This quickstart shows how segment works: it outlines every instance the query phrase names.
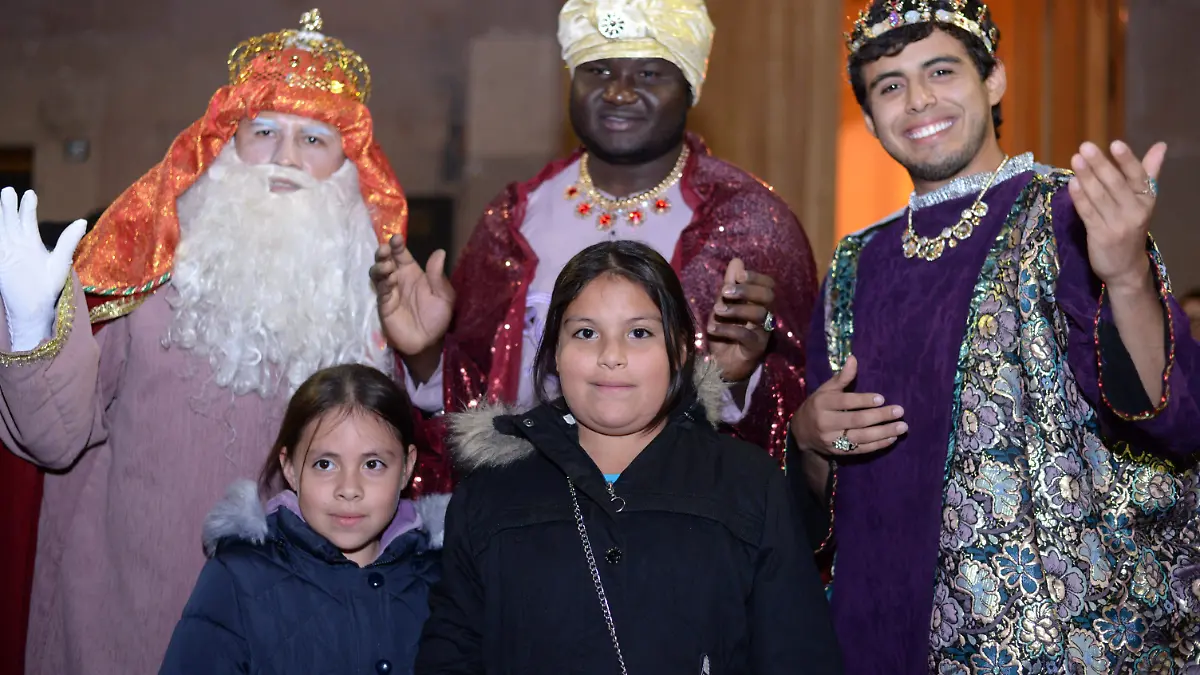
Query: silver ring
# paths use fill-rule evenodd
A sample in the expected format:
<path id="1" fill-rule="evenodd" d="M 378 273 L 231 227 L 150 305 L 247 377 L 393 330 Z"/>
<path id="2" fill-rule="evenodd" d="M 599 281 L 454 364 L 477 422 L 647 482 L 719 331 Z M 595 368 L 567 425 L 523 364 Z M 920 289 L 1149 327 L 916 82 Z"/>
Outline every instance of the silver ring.
<path id="1" fill-rule="evenodd" d="M 840 452 L 847 453 L 852 452 L 859 446 L 847 437 L 847 431 L 843 431 L 841 435 L 833 441 L 833 447 Z"/>
<path id="2" fill-rule="evenodd" d="M 1150 196 L 1156 198 L 1158 195 L 1158 184 L 1156 179 L 1149 177 L 1145 179 L 1146 189 L 1138 191 L 1136 194 Z"/>
<path id="3" fill-rule="evenodd" d="M 776 329 L 776 325 L 775 318 L 772 312 L 768 311 L 764 319 L 762 327 L 767 333 L 771 332 Z"/>

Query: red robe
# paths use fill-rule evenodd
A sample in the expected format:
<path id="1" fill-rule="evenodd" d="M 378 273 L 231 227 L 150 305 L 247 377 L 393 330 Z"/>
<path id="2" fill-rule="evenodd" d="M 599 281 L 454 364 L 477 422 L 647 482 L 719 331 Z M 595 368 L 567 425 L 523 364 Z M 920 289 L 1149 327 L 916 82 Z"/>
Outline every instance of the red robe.
<path id="1" fill-rule="evenodd" d="M 763 447 L 782 464 L 788 421 L 805 397 L 803 341 L 817 294 L 817 280 L 810 246 L 801 225 L 785 203 L 756 177 L 711 155 L 701 138 L 690 133 L 686 140 L 692 152 L 680 185 L 694 218 L 682 232 L 670 262 L 681 279 L 700 331 L 707 323 L 730 259 L 741 258 L 748 269 L 774 278 L 776 324 L 761 375 L 745 419 L 726 431 Z M 528 196 L 546 181 L 571 165 L 579 156 L 579 150 L 570 157 L 551 163 L 530 181 L 509 185 L 488 207 L 455 266 L 451 282 L 458 293 L 455 320 L 445 339 L 443 360 L 445 410 L 452 413 L 481 400 L 513 402 L 517 399 L 527 290 L 539 261 L 521 232 Z M 433 418 L 426 427 L 428 451 L 418 458 L 417 474 L 422 492 L 448 492 L 455 482 L 449 457 L 442 443 L 441 418 Z"/>
<path id="2" fill-rule="evenodd" d="M 0 675 L 22 675 L 25 650 L 25 642 L 37 539 L 37 529 L 42 493 L 42 477 L 39 467 L 24 461 L 0 446 L 0 542 L 3 542 L 4 554 L 0 556 L 0 609 Z"/>

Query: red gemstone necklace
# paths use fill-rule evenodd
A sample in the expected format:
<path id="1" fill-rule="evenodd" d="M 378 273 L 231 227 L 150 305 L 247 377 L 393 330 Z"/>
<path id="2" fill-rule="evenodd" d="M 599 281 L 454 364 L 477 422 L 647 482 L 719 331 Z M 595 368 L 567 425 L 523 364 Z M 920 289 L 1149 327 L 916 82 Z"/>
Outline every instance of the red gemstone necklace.
<path id="1" fill-rule="evenodd" d="M 588 170 L 588 154 L 584 152 L 579 163 L 579 181 L 566 189 L 565 196 L 568 201 L 581 200 L 575 207 L 575 214 L 583 220 L 595 216 L 597 229 L 607 231 L 623 219 L 631 226 L 640 226 L 650 212 L 661 215 L 667 213 L 671 207 L 670 201 L 663 195 L 681 180 L 690 152 L 688 147 L 684 146 L 675 165 L 667 177 L 655 187 L 642 193 L 620 199 L 612 199 L 603 195 L 595 188 Z"/>

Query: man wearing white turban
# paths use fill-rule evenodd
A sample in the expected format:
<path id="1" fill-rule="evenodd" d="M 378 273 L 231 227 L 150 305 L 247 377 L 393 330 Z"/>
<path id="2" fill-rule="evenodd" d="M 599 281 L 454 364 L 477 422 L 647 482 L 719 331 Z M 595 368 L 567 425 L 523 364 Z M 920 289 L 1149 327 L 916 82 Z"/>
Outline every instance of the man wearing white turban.
<path id="1" fill-rule="evenodd" d="M 757 444 L 782 463 L 788 417 L 804 397 L 802 336 L 808 324 L 816 292 L 815 270 L 807 237 L 789 207 L 753 175 L 712 156 L 701 138 L 685 131 L 688 112 L 700 99 L 715 30 L 702 0 L 568 0 L 561 11 L 558 32 L 563 58 L 571 72 L 570 119 L 583 147 L 568 157 L 551 163 L 532 179 L 509 185 L 489 206 L 458 261 L 452 282 L 444 277 L 439 254 L 424 271 L 398 239 L 381 247 L 373 270 L 383 322 L 407 338 L 396 344 L 404 359 L 415 404 L 432 414 L 431 424 L 439 425 L 437 411 L 453 412 L 487 400 L 527 406 L 533 402 L 532 368 L 554 282 L 566 261 L 591 244 L 618 238 L 646 242 L 671 262 L 682 281 L 699 327 L 696 341 L 732 384 L 723 409 L 724 430 Z"/>

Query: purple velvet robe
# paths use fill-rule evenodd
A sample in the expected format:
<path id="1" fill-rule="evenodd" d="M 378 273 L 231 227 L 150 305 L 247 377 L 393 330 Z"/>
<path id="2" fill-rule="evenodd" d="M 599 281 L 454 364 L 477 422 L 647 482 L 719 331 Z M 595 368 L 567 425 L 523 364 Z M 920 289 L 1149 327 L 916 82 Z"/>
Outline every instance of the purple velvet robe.
<path id="1" fill-rule="evenodd" d="M 853 353 L 860 363 L 854 391 L 880 393 L 888 403 L 903 406 L 910 431 L 888 450 L 838 462 L 833 534 L 836 551 L 832 605 L 834 620 L 845 655 L 846 673 L 922 674 L 931 672 L 931 620 L 935 615 L 935 580 L 942 541 L 948 446 L 958 431 L 955 418 L 956 376 L 977 280 L 1014 203 L 1035 174 L 1028 170 L 992 186 L 984 199 L 991 208 L 971 237 L 932 262 L 903 257 L 901 240 L 907 213 L 879 227 L 860 252 L 853 299 Z M 1101 313 L 1101 282 L 1091 273 L 1086 251 L 1086 233 L 1064 188 L 1050 202 L 1060 270 L 1054 299 L 1066 320 L 1066 360 L 1082 395 L 1096 411 L 1107 435 L 1136 435 L 1153 440 L 1164 454 L 1178 456 L 1200 451 L 1200 426 L 1187 420 L 1198 411 L 1193 394 L 1199 348 L 1189 337 L 1186 317 L 1167 293 L 1166 310 L 1173 332 L 1167 346 L 1173 350 L 1167 378 L 1170 393 L 1145 422 L 1129 419 L 1144 411 L 1115 411 L 1102 394 L 1096 328 Z M 913 212 L 916 233 L 931 237 L 954 223 L 979 193 L 977 188 Z M 809 386 L 815 388 L 831 377 L 831 358 L 826 338 L 826 307 L 815 315 L 808 341 Z"/>

